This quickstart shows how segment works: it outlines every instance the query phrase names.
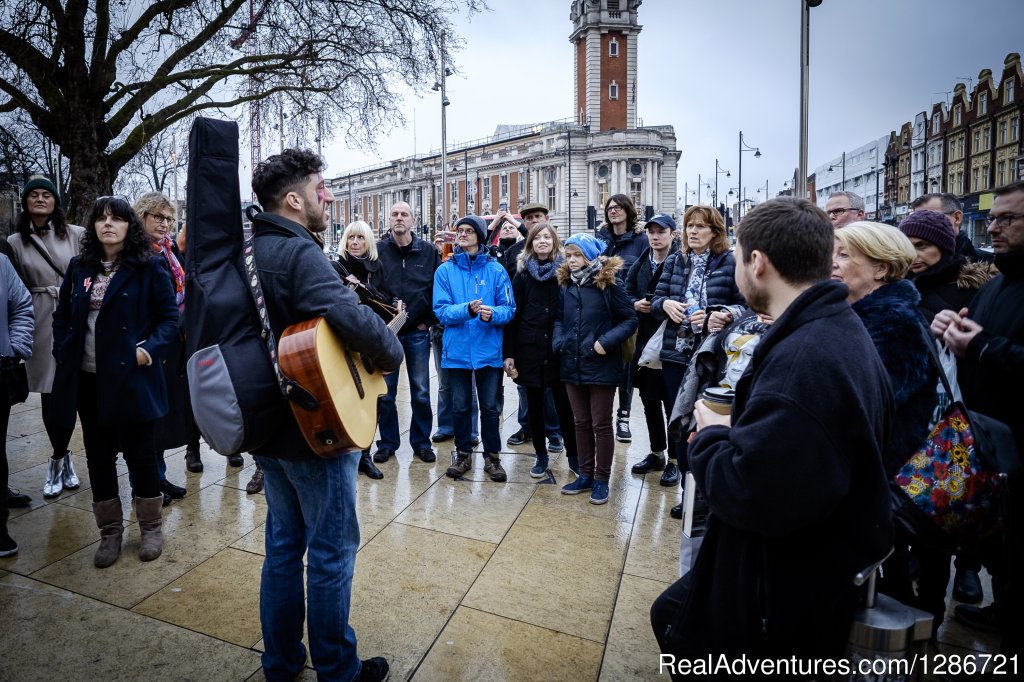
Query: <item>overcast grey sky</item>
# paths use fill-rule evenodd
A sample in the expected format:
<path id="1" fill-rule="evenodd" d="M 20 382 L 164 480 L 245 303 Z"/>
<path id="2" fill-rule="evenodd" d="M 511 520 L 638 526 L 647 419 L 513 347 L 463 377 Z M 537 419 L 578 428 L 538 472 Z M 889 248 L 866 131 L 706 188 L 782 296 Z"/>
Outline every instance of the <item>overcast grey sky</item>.
<path id="1" fill-rule="evenodd" d="M 800 0 L 645 0 L 640 8 L 638 114 L 646 125 L 673 124 L 682 154 L 679 165 L 679 195 L 687 182 L 694 189 L 699 173 L 714 180 L 715 156 L 736 182 L 738 133 L 742 129 L 745 141 L 762 149 L 762 159 L 744 154 L 743 181 L 751 198 L 767 180 L 773 197 L 798 164 Z M 826 0 L 811 12 L 809 169 L 881 136 L 946 98 L 957 81 L 977 80 L 978 72 L 989 67 L 998 81 L 1007 52 L 1024 52 L 1024 0 Z M 492 12 L 454 19 L 467 45 L 456 57 L 459 73 L 448 80 L 448 145 L 491 135 L 497 123 L 528 123 L 571 117 L 573 110 L 573 55 L 569 41 L 569 0 L 488 0 Z M 409 93 L 404 111 L 409 125 L 382 138 L 373 153 L 347 148 L 340 141 L 324 146 L 329 178 L 355 168 L 440 148 L 440 96 L 431 92 L 422 98 Z M 730 185 L 722 175 L 718 192 L 723 196 Z"/>

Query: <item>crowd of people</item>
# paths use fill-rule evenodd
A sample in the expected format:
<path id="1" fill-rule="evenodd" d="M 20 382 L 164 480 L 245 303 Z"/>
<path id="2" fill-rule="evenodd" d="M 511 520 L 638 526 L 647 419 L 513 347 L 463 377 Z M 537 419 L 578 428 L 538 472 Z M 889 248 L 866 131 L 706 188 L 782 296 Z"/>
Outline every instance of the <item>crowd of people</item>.
<path id="1" fill-rule="evenodd" d="M 257 166 L 252 183 L 264 212 L 254 217 L 255 258 L 274 335 L 304 318 L 324 317 L 351 349 L 368 355 L 386 375 L 387 394 L 379 400 L 377 447 L 333 460 L 315 456 L 294 427 L 253 452 L 258 468 L 248 492 L 265 487 L 268 511 L 261 603 L 267 679 L 293 678 L 306 660 L 302 623 L 307 620 L 312 662 L 325 679 L 384 679 L 388 664 L 382 657 L 359 661 L 348 613 L 358 534 L 354 493 L 359 472 L 377 481 L 402 444 L 395 399 L 404 360 L 412 411 L 408 438 L 413 460 L 436 462 L 434 444 L 454 440 L 450 478 L 471 477 L 478 446 L 484 474 L 496 483 L 508 480 L 500 456 L 505 377 L 518 386 L 518 430 L 505 443 L 532 447 L 534 479 L 551 475 L 551 453 L 564 452 L 571 478 L 560 490 L 604 505 L 622 485 L 613 478 L 616 439 L 629 443 L 632 393 L 639 390 L 650 451 L 630 468 L 632 476 L 656 475 L 660 486 L 678 487 L 688 471 L 710 506 L 711 520 L 693 566 L 651 607 L 652 626 L 663 652 L 681 656 L 716 653 L 825 657 L 840 655 L 859 597 L 851 576 L 895 549 L 882 568 L 882 590 L 943 620 L 952 558 L 892 523 L 889 486 L 924 441 L 947 405 L 957 400 L 1010 426 L 1018 444 L 1024 445 L 1017 381 L 1024 368 L 1024 183 L 998 190 L 988 221 L 994 254 L 976 250 L 960 229 L 962 209 L 951 194 L 922 196 L 898 227 L 864 220 L 862 199 L 846 191 L 830 197 L 825 211 L 800 198 L 770 200 L 747 214 L 731 236 L 714 206 L 691 205 L 680 220 L 661 213 L 643 221 L 627 195 L 609 196 L 599 230 L 561 237 L 541 203 L 490 220 L 469 214 L 431 243 L 418 236 L 416 214 L 404 201 L 390 207 L 388 233 L 379 241 L 363 221 L 347 225 L 334 263 L 323 254 L 324 214 L 334 200 L 322 177 L 322 160 L 308 151 L 286 150 Z M 48 499 L 81 486 L 68 446 L 76 421 L 80 422 L 100 541 L 94 565 L 105 568 L 120 558 L 124 518 L 115 463 L 119 451 L 126 461 L 140 534 L 139 559 L 155 560 L 162 552 L 161 506 L 186 492 L 165 478 L 164 450 L 185 446 L 188 471 L 202 471 L 198 434 L 190 411 L 180 313 L 186 305 L 183 245 L 174 240 L 175 208 L 163 195 L 98 198 L 83 228 L 67 224 L 56 186 L 36 177 L 26 184 L 17 228 L 0 257 L 0 355 L 26 364 L 29 390 L 39 393 L 51 454 L 42 493 Z M 998 532 L 956 552 L 956 617 L 973 626 L 1010 633 L 1009 618 L 1020 601 L 1019 494 Z M 7 530 L 8 506 L 28 505 L 29 497 L 8 487 L 0 518 L 0 558 L 18 552 Z M 994 577 L 995 605 L 983 609 L 979 571 L 983 564 Z M 706 389 L 728 396 L 732 408 L 710 410 Z M 439 383 L 436 411 L 429 398 L 431 349 Z M 939 374 L 952 375 L 956 395 L 948 395 Z M 10 404 L 0 408 L 0 422 L 6 426 Z"/>

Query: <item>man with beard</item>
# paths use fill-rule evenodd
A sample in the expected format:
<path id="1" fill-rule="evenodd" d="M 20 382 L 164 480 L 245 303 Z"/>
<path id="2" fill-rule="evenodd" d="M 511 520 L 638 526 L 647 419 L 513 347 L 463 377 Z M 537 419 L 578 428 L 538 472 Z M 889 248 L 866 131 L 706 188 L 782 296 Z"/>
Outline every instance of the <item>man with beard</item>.
<path id="1" fill-rule="evenodd" d="M 399 331 L 398 337 L 404 349 L 412 412 L 409 437 L 414 456 L 426 463 L 434 462 L 436 458 L 430 435 L 433 418 L 430 400 L 429 362 L 430 356 L 430 325 L 435 322 L 432 306 L 434 274 L 440 264 L 440 255 L 433 245 L 420 238 L 415 232 L 416 218 L 407 202 L 396 202 L 390 210 L 390 233 L 376 243 L 385 288 L 405 304 L 407 321 Z M 396 403 L 398 372 L 386 378 L 388 394 L 381 398 L 378 422 L 380 434 L 373 460 L 378 463 L 387 462 L 400 446 L 400 433 Z"/>
<path id="2" fill-rule="evenodd" d="M 713 656 L 798 659 L 804 669 L 815 660 L 841 657 L 859 598 L 852 579 L 860 571 L 883 558 L 892 545 L 893 531 L 881 454 L 892 402 L 886 372 L 864 327 L 847 302 L 847 288 L 831 280 L 833 228 L 824 212 L 805 199 L 779 198 L 755 207 L 736 229 L 736 283 L 751 309 L 777 320 L 763 335 L 737 387 L 732 417 L 715 414 L 699 400 L 694 412 L 698 429 L 689 447 L 690 468 L 712 514 L 693 569 L 656 599 L 651 611 L 652 626 L 663 653 L 691 660 Z"/>
<path id="3" fill-rule="evenodd" d="M 356 504 L 357 453 L 342 453 L 336 458 L 322 458 L 312 451 L 299 430 L 288 402 L 280 399 L 282 429 L 253 453 L 264 472 L 267 505 L 266 550 L 260 585 L 260 616 L 265 649 L 261 659 L 267 680 L 295 679 L 306 664 L 306 649 L 302 641 L 305 612 L 311 660 L 320 679 L 384 680 L 389 669 L 385 658 L 358 660 L 355 632 L 348 622 L 352 581 L 359 538 Z M 287 149 L 256 166 L 251 185 L 265 211 L 253 218 L 254 257 L 272 331 L 278 340 L 289 325 L 323 316 L 349 349 L 369 357 L 380 370 L 393 373 L 401 364 L 403 350 L 395 337 L 379 318 L 343 285 L 323 253 L 317 237 L 326 229 L 325 212 L 335 198 L 322 180 L 322 159 L 308 150 Z M 306 600 L 303 594 L 303 556 L 306 560 Z"/>

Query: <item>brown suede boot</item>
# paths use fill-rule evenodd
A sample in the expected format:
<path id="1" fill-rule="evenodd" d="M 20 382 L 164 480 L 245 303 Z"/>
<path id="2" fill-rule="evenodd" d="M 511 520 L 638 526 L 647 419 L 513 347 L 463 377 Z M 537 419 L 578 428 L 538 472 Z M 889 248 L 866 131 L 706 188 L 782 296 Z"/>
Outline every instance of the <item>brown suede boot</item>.
<path id="1" fill-rule="evenodd" d="M 163 500 L 162 496 L 150 498 L 135 498 L 136 514 L 141 534 L 139 549 L 139 558 L 143 561 L 152 561 L 161 555 L 163 546 L 162 525 L 162 506 Z"/>
<path id="2" fill-rule="evenodd" d="M 119 556 L 121 549 L 123 534 L 123 517 L 121 499 L 117 497 L 112 499 L 92 504 L 97 526 L 101 532 L 101 542 L 94 555 L 94 565 L 99 568 L 105 568 L 115 563 Z"/>

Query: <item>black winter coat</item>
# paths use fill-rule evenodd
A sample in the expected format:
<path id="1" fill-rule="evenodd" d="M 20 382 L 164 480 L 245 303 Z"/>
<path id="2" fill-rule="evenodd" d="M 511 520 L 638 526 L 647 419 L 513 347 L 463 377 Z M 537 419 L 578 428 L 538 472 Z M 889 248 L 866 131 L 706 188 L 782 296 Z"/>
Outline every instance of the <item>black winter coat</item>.
<path id="1" fill-rule="evenodd" d="M 883 448 L 883 461 L 886 477 L 893 477 L 923 443 L 928 434 L 928 426 L 937 402 L 938 375 L 930 358 L 928 344 L 931 338 L 926 323 L 917 310 L 920 295 L 907 279 L 883 285 L 851 305 L 866 328 L 887 372 L 893 397 L 893 425 Z"/>
<path id="2" fill-rule="evenodd" d="M 982 251 L 976 248 L 974 244 L 970 240 L 962 228 L 955 240 L 955 253 L 963 256 L 973 261 L 990 263 L 994 261 L 995 254 L 992 252 Z"/>
<path id="3" fill-rule="evenodd" d="M 622 259 L 615 257 L 604 260 L 602 267 L 592 279 L 581 287 L 572 282 L 568 265 L 564 264 L 558 269 L 558 280 L 561 287 L 561 313 L 555 321 L 554 336 L 554 351 L 560 354 L 560 377 L 563 382 L 579 385 L 620 385 L 625 377 L 621 345 L 637 330 L 637 316 L 629 297 L 616 281 L 616 274 L 622 266 Z M 595 341 L 599 342 L 607 354 L 599 355 L 593 348 Z"/>
<path id="4" fill-rule="evenodd" d="M 969 317 L 984 327 L 967 347 L 964 357 L 958 361 L 958 380 L 966 407 L 1002 421 L 1012 429 L 1020 452 L 1024 452 L 1024 394 L 1021 388 L 1024 384 L 1024 250 L 995 256 L 995 264 L 1001 273 L 983 286 L 971 303 Z"/>
<path id="5" fill-rule="evenodd" d="M 178 311 L 168 269 L 162 256 L 152 256 L 141 262 L 126 261 L 121 263 L 109 282 L 95 325 L 98 424 L 102 426 L 118 424 L 135 424 L 159 419 L 169 411 L 163 362 L 169 344 L 178 334 Z M 90 296 L 87 284 L 98 273 L 75 257 L 71 261 L 60 289 L 57 308 L 53 317 L 53 354 L 57 363 L 49 415 L 59 427 L 75 427 L 80 368 L 84 352 Z M 152 360 L 152 365 L 139 366 L 136 359 L 136 346 L 146 349 Z"/>
<path id="6" fill-rule="evenodd" d="M 734 282 L 735 261 L 731 252 L 727 251 L 717 255 L 712 254 L 705 272 L 705 286 L 707 305 L 747 305 Z M 679 251 L 666 259 L 652 302 L 652 315 L 659 323 L 667 318 L 662 305 L 667 297 L 682 302 L 690 278 L 691 260 L 688 253 Z M 689 363 L 690 358 L 675 350 L 677 333 L 679 326 L 670 321 L 666 327 L 661 356 L 662 361 L 685 365 Z"/>
<path id="7" fill-rule="evenodd" d="M 299 224 L 271 213 L 261 213 L 253 223 L 255 258 L 272 331 L 278 340 L 289 325 L 323 316 L 350 350 L 364 354 L 382 371 L 398 370 L 404 357 L 402 345 L 397 337 L 369 307 L 360 304 L 357 295 L 345 287 L 311 234 Z M 299 430 L 289 404 L 282 396 L 279 405 L 281 427 L 267 443 L 255 450 L 253 454 L 284 458 L 316 458 Z"/>
<path id="8" fill-rule="evenodd" d="M 668 633 L 671 654 L 690 659 L 721 654 L 781 658 L 825 659 L 842 657 L 860 591 L 853 584 L 854 574 L 883 557 L 893 544 L 893 531 L 887 482 L 882 467 L 879 435 L 889 428 L 891 401 L 885 370 L 863 326 L 846 301 L 847 287 L 824 281 L 809 288 L 794 301 L 763 336 L 736 390 L 732 427 L 709 426 L 696 433 L 687 453 L 697 486 L 705 495 L 713 515 L 691 573 L 689 590 Z"/>
<path id="9" fill-rule="evenodd" d="M 908 275 L 922 297 L 918 309 L 929 324 L 939 311 L 949 309 L 959 312 L 962 308 L 967 306 L 978 290 L 992 276 L 991 267 L 988 263 L 968 261 L 962 254 L 947 256 L 926 270 L 916 275 Z"/>
<path id="10" fill-rule="evenodd" d="M 503 347 L 503 358 L 513 358 L 518 375 L 514 382 L 524 387 L 537 388 L 551 386 L 560 382 L 560 371 L 558 357 L 554 352 L 552 340 L 556 318 L 560 310 L 561 289 L 556 276 L 540 282 L 525 268 L 516 274 L 512 282 L 512 289 L 515 300 L 515 314 L 511 322 L 504 328 Z"/>
<path id="11" fill-rule="evenodd" d="M 668 257 L 653 270 L 651 266 L 650 253 L 650 247 L 637 259 L 629 269 L 625 282 L 626 292 L 634 302 L 646 297 L 651 301 L 654 297 L 657 285 L 664 270 L 664 266 L 670 256 L 678 251 L 678 241 L 673 240 Z M 638 313 L 637 352 L 634 357 L 634 364 L 638 363 L 641 351 L 660 326 L 661 320 L 656 319 L 652 313 Z"/>
<path id="12" fill-rule="evenodd" d="M 378 258 L 382 266 L 382 271 L 385 287 L 394 297 L 403 301 L 409 318 L 399 333 L 405 334 L 415 330 L 422 324 L 428 327 L 437 322 L 433 312 L 433 292 L 434 274 L 441 263 L 440 255 L 435 247 L 414 234 L 409 250 L 405 253 L 393 240 L 390 233 L 377 242 Z"/>
<path id="13" fill-rule="evenodd" d="M 607 245 L 603 255 L 607 257 L 618 257 L 622 259 L 623 266 L 617 275 L 620 281 L 624 279 L 633 263 L 649 248 L 649 243 L 644 222 L 639 222 L 632 230 L 628 230 L 617 239 L 613 239 L 611 228 L 607 223 L 601 226 L 596 236 Z"/>
<path id="14" fill-rule="evenodd" d="M 518 258 L 525 246 L 525 239 L 520 239 L 516 241 L 510 240 L 500 240 L 497 246 L 492 249 L 492 254 L 505 269 L 511 283 L 513 282 L 518 270 Z"/>

